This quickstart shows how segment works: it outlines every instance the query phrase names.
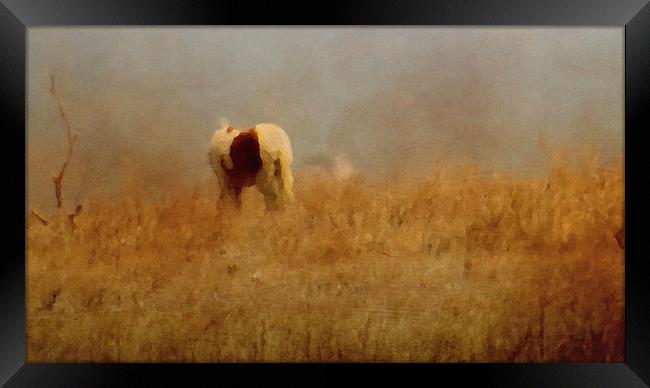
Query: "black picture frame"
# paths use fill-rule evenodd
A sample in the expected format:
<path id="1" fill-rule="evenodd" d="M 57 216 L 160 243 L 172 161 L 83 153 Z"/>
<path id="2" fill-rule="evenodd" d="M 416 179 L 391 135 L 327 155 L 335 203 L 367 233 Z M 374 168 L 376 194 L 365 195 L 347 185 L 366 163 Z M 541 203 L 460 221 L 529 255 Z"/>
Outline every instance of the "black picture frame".
<path id="1" fill-rule="evenodd" d="M 214 383 L 221 382 L 226 375 L 245 383 L 252 378 L 271 378 L 283 373 L 306 372 L 306 381 L 336 379 L 330 371 L 364 371 L 372 379 L 384 380 L 391 373 L 402 383 L 419 371 L 428 383 L 451 377 L 455 385 L 468 382 L 501 386 L 535 386 L 633 387 L 650 385 L 650 329 L 647 263 L 640 240 L 648 195 L 641 182 L 645 167 L 640 160 L 642 141 L 648 122 L 650 94 L 650 5 L 647 0 L 573 0 L 569 1 L 549 0 L 420 1 L 416 0 L 327 2 L 293 4 L 210 1 L 185 2 L 168 0 L 146 1 L 104 0 L 0 0 L 0 109 L 2 120 L 2 139 L 5 143 L 0 176 L 5 196 L 3 211 L 8 232 L 3 233 L 9 248 L 2 251 L 0 286 L 0 383 L 12 387 L 155 385 L 188 385 L 191 380 L 206 378 Z M 331 364 L 236 365 L 232 364 L 50 364 L 26 363 L 25 340 L 25 207 L 16 206 L 25 199 L 26 76 L 26 30 L 34 26 L 114 25 L 243 25 L 459 25 L 556 26 L 619 26 L 625 29 L 625 218 L 627 237 L 625 255 L 625 333 L 626 337 L 625 362 L 608 364 L 395 364 L 391 365 Z"/>

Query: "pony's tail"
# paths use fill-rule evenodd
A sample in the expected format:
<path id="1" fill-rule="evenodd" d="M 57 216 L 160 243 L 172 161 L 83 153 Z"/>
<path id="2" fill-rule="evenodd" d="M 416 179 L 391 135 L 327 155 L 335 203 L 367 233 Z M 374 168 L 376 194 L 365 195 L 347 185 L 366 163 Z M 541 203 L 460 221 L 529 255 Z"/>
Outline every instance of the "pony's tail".
<path id="1" fill-rule="evenodd" d="M 279 160 L 281 176 L 282 190 L 282 195 L 285 196 L 288 202 L 294 202 L 295 198 L 293 191 L 293 177 L 291 169 L 291 165 L 284 155 L 280 155 Z"/>

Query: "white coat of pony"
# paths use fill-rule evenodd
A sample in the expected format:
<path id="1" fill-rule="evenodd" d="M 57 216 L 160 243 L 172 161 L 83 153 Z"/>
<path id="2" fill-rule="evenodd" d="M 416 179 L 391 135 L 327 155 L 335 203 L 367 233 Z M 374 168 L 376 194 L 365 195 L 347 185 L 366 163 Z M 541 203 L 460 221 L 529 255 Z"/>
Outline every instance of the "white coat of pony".
<path id="1" fill-rule="evenodd" d="M 291 141 L 286 133 L 280 126 L 269 123 L 261 123 L 246 131 L 232 128 L 227 121 L 222 120 L 220 129 L 214 132 L 208 154 L 210 164 L 217 177 L 220 189 L 220 200 L 225 199 L 227 195 L 235 202 L 237 206 L 241 206 L 241 191 L 243 187 L 255 185 L 264 196 L 267 209 L 281 208 L 287 203 L 294 201 L 292 168 L 293 156 Z M 259 146 L 259 159 L 261 159 L 261 168 L 245 183 L 239 182 L 228 173 L 237 169 L 231 157 L 231 147 L 236 138 L 243 134 L 254 134 Z"/>

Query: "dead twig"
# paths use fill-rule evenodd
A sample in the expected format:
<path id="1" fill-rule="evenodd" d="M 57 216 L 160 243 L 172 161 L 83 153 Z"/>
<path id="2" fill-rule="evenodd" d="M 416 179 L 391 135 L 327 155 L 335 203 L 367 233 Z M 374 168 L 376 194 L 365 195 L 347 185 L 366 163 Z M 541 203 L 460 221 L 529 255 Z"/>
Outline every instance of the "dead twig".
<path id="1" fill-rule="evenodd" d="M 74 153 L 74 147 L 77 141 L 78 135 L 73 133 L 56 87 L 53 74 L 50 74 L 50 92 L 55 99 L 59 110 L 59 114 L 63 122 L 66 133 L 68 148 L 66 158 L 58 174 L 53 177 L 53 181 L 55 185 L 55 193 L 58 209 L 63 209 L 63 180 L 65 172 L 71 160 Z M 77 227 L 74 220 L 80 213 L 83 207 L 79 203 L 74 212 L 66 216 L 73 230 Z M 47 225 L 47 222 L 33 211 L 31 212 Z M 79 197 L 81 194 L 82 187 L 79 191 L 76 200 L 77 203 L 79 202 Z M 83 177 L 85 181 L 85 173 Z"/>
<path id="2" fill-rule="evenodd" d="M 69 215 L 68 214 L 68 218 L 73 230 L 76 228 L 76 224 L 74 222 L 74 218 L 79 215 L 82 209 L 82 205 L 78 204 L 80 205 L 77 205 L 75 212 Z"/>
<path id="3" fill-rule="evenodd" d="M 32 215 L 40 221 L 43 225 L 47 226 L 49 222 L 43 217 L 39 215 L 36 211 L 37 210 L 32 209 L 31 212 Z"/>
<path id="4" fill-rule="evenodd" d="M 401 255 L 396 255 L 390 254 L 386 252 L 378 250 L 370 250 L 371 252 L 375 252 L 383 255 L 389 257 L 393 258 L 397 258 L 406 259 L 414 256 L 416 255 L 405 255 L 407 256 Z"/>

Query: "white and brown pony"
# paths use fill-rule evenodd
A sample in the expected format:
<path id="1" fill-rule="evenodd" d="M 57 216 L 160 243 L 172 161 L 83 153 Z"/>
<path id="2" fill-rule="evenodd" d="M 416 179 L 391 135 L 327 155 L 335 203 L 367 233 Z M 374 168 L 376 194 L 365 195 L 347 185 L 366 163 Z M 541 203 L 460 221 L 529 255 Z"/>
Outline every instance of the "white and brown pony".
<path id="1" fill-rule="evenodd" d="M 283 129 L 276 125 L 268 123 L 261 123 L 247 130 L 236 129 L 226 124 L 214 133 L 209 152 L 209 158 L 210 164 L 218 179 L 221 192 L 220 201 L 228 197 L 234 201 L 237 207 L 241 207 L 241 192 L 244 187 L 256 186 L 265 198 L 266 209 L 273 209 L 282 208 L 285 204 L 294 200 L 292 187 L 293 179 L 291 168 L 293 160 L 292 146 L 289 138 Z"/>

